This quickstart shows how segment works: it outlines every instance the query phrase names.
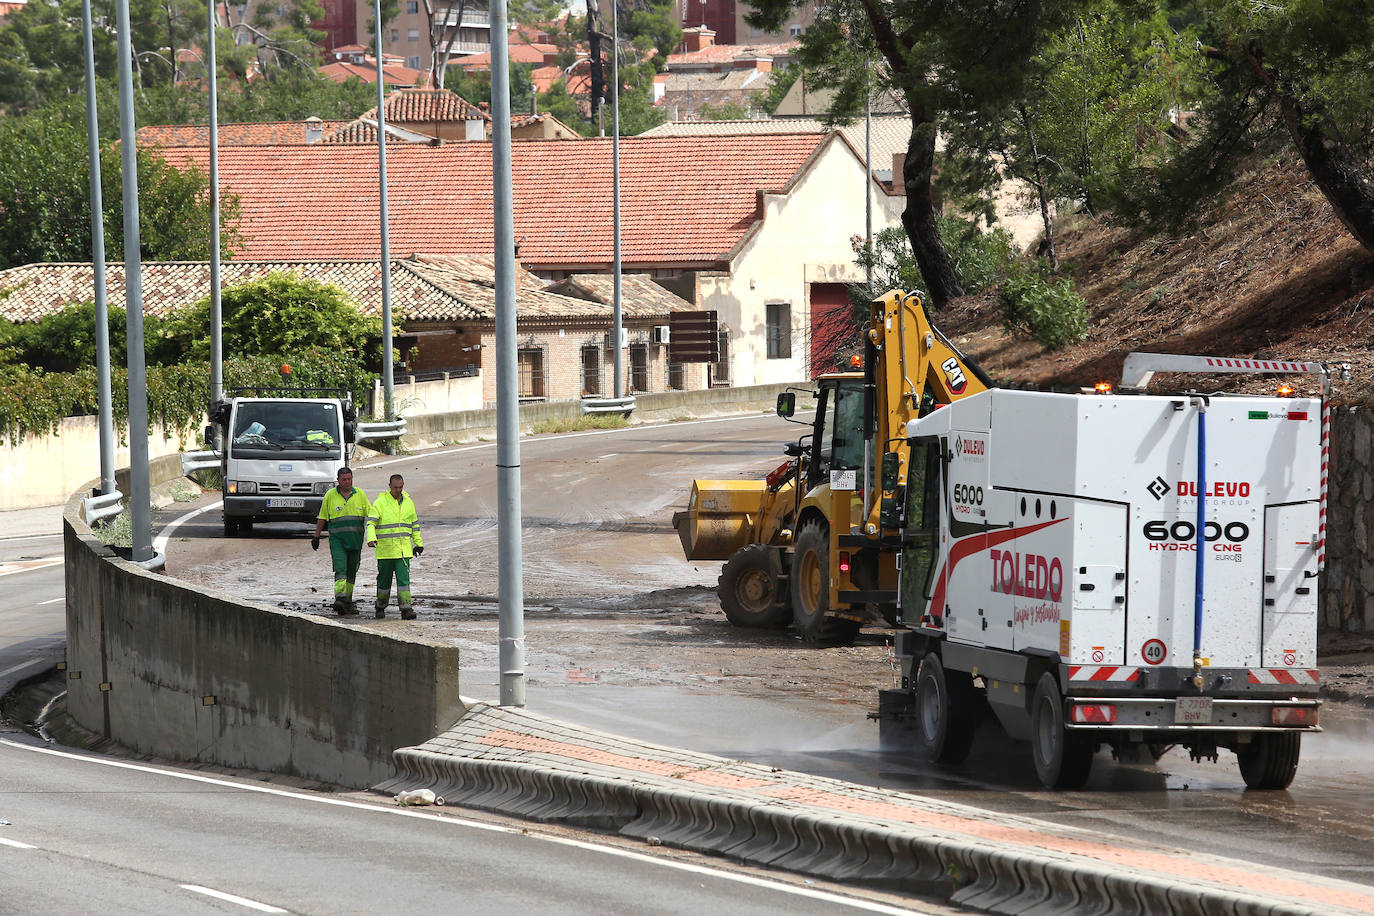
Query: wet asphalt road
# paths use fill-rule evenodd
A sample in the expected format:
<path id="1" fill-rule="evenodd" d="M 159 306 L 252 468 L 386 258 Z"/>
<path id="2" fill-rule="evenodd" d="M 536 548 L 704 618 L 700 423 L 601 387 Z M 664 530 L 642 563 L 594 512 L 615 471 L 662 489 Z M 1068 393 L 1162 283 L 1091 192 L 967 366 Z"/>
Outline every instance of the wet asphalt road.
<path id="1" fill-rule="evenodd" d="M 530 648 L 530 708 L 544 714 L 648 740 L 1065 823 L 1110 835 L 1128 836 L 1374 885 L 1374 712 L 1329 704 L 1322 713 L 1326 732 L 1306 738 L 1297 779 L 1287 792 L 1246 792 L 1232 755 L 1223 751 L 1219 763 L 1194 762 L 1176 748 L 1156 766 L 1117 764 L 1106 751 L 1098 755 L 1089 785 L 1080 792 L 1046 792 L 1035 779 L 1027 745 L 1010 742 L 992 725 L 983 726 L 969 760 L 957 770 L 931 768 L 905 753 L 878 750 L 876 727 L 864 719 L 869 705 L 819 700 L 806 691 L 807 670 L 825 663 L 825 652 L 797 653 L 794 690 L 734 690 L 728 678 L 671 685 L 628 685 L 613 678 L 582 684 L 561 677 L 535 680 L 541 662 Z M 684 562 L 669 518 L 683 504 L 692 478 L 747 477 L 780 464 L 783 440 L 800 429 L 771 416 L 524 440 L 522 444 L 525 591 L 527 608 L 676 589 L 713 588 L 719 564 Z M 421 511 L 428 551 L 416 564 L 417 593 L 438 604 L 492 597 L 496 590 L 495 449 L 477 444 L 403 458 L 377 458 L 358 465 L 357 482 L 371 495 L 384 488 L 387 475 L 400 471 Z M 328 560 L 310 554 L 304 525 L 259 525 L 253 538 L 225 541 L 216 509 L 188 520 L 172 533 L 168 572 L 247 597 L 304 609 L 322 608 L 328 589 Z M 494 613 L 473 618 L 464 646 L 463 693 L 486 700 L 496 698 Z M 158 514 L 162 524 L 196 508 L 180 504 Z"/>

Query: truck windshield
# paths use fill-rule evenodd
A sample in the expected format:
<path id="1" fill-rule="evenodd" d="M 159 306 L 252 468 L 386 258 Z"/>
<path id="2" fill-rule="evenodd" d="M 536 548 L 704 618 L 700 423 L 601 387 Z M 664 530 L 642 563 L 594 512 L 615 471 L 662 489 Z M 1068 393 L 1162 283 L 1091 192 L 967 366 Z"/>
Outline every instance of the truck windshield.
<path id="1" fill-rule="evenodd" d="M 302 457 L 340 457 L 340 427 L 337 404 L 330 402 L 239 402 L 235 412 L 233 434 L 231 438 L 233 452 L 242 457 L 285 457 L 284 453 L 295 453 Z"/>

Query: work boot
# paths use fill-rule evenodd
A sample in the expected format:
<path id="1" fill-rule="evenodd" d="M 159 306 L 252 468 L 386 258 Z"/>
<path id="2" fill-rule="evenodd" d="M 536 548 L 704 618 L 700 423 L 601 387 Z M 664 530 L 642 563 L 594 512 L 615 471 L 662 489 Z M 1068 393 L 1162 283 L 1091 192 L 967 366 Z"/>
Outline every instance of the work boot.
<path id="1" fill-rule="evenodd" d="M 355 616 L 359 614 L 359 603 L 351 599 L 347 600 L 347 608 L 346 615 Z"/>
<path id="2" fill-rule="evenodd" d="M 406 606 L 408 607 L 402 607 L 400 611 L 402 619 L 408 620 L 412 620 L 416 618 L 416 614 L 413 607 Z"/>
<path id="3" fill-rule="evenodd" d="M 340 616 L 345 616 L 349 613 L 347 602 L 342 598 L 336 598 L 333 603 L 332 608 L 335 613 Z"/>
<path id="4" fill-rule="evenodd" d="M 378 619 L 382 619 L 386 617 L 386 605 L 375 605 L 375 617 Z"/>

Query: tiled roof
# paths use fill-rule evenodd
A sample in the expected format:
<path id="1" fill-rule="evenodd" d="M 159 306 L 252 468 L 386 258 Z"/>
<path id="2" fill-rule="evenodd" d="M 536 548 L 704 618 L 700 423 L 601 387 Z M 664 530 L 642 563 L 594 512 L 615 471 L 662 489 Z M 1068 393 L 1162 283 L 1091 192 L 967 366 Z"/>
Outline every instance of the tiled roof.
<path id="1" fill-rule="evenodd" d="M 761 218 L 759 193 L 785 191 L 827 140 L 827 134 L 790 134 L 741 136 L 623 138 L 620 145 L 622 262 L 628 265 L 712 265 L 721 263 Z M 245 242 L 240 258 L 365 257 L 378 250 L 376 151 L 361 145 L 230 147 L 219 151 L 221 188 L 240 197 L 237 227 Z M 611 139 L 527 140 L 511 144 L 516 234 L 526 263 L 552 269 L 561 265 L 607 267 L 612 261 Z M 454 143 L 441 146 L 399 145 L 388 151 L 390 242 L 394 252 L 488 253 L 493 245 L 491 147 L 484 143 Z M 163 152 L 170 164 L 207 169 L 208 150 L 190 147 Z"/>
<path id="2" fill-rule="evenodd" d="M 667 61 L 667 71 L 685 67 L 689 68 L 728 64 L 737 59 L 751 59 L 757 57 L 771 58 L 775 64 L 781 59 L 790 59 L 799 46 L 799 41 L 794 39 L 785 42 L 769 44 L 743 45 L 711 45 L 696 51 L 669 54 Z"/>
<path id="3" fill-rule="evenodd" d="M 492 256 L 416 256 L 391 261 L 391 302 L 399 321 L 489 321 L 495 319 L 494 260 Z M 94 269 L 87 263 L 50 263 L 29 265 L 0 272 L 0 317 L 17 322 L 35 321 L 66 306 L 93 300 Z M 221 264 L 221 285 L 227 287 L 279 271 L 342 287 L 365 314 L 381 314 L 381 273 L 379 260 L 350 260 L 226 261 Z M 210 271 L 208 262 L 148 262 L 142 264 L 143 301 L 146 313 L 162 316 L 209 295 Z M 552 293 L 533 274 L 521 270 L 516 302 L 518 319 L 610 319 L 610 304 Z M 649 300 L 640 303 L 641 287 L 627 283 L 623 288 L 623 313 L 628 317 L 664 317 L 669 309 L 661 305 L 663 290 L 652 283 L 642 291 Z M 110 307 L 125 307 L 124 264 L 107 264 L 107 299 Z"/>
<path id="4" fill-rule="evenodd" d="M 537 90 L 542 93 L 546 92 L 561 79 L 566 80 L 569 95 L 578 96 L 589 94 L 590 77 L 584 61 L 570 72 L 565 74 L 562 68 L 555 65 L 537 67 L 531 71 L 530 77 Z"/>
<path id="5" fill-rule="evenodd" d="M 559 53 L 557 46 L 552 44 L 530 43 L 513 39 L 508 46 L 508 58 L 510 63 L 519 63 L 543 65 L 547 59 Z M 466 55 L 455 60 L 451 66 L 458 66 L 466 70 L 490 70 L 491 52 L 483 52 L 476 54 Z"/>
<path id="6" fill-rule="evenodd" d="M 663 82 L 665 92 L 743 90 L 766 92 L 769 85 L 769 73 L 751 69 L 732 69 L 719 72 L 702 71 L 668 72 L 663 74 L 666 78 Z"/>
<path id="7" fill-rule="evenodd" d="M 280 121 L 274 122 L 219 124 L 217 132 L 220 146 L 243 145 L 282 145 L 306 143 L 306 121 Z M 137 133 L 140 146 L 208 146 L 209 127 L 205 124 L 187 125 L 156 125 L 139 128 Z M 318 121 L 324 136 L 348 124 L 348 120 Z"/>
<path id="8" fill-rule="evenodd" d="M 356 77 L 367 83 L 375 84 L 377 75 L 375 64 L 360 65 L 342 61 L 336 61 L 319 67 L 318 72 L 323 76 L 336 82 L 345 82 L 351 77 Z M 383 70 L 387 86 L 408 87 L 416 85 L 421 77 L 421 72 L 398 64 L 384 64 Z"/>
<path id="9" fill-rule="evenodd" d="M 810 133 L 823 132 L 829 129 L 817 118 L 769 118 L 762 119 L 731 121 L 685 121 L 664 123 L 645 132 L 642 137 L 688 137 L 782 133 Z M 877 115 L 872 118 L 872 154 L 875 167 L 880 170 L 892 168 L 893 154 L 906 152 L 912 124 L 908 115 Z M 835 129 L 841 132 L 862 159 L 865 146 L 865 122 L 861 119 Z"/>
<path id="10" fill-rule="evenodd" d="M 377 144 L 377 131 L 375 121 L 361 118 L 346 124 L 330 134 L 323 136 L 320 142 L 331 144 Z M 397 128 L 394 124 L 387 123 L 387 138 L 389 143 L 438 143 L 433 137 Z"/>
<path id="11" fill-rule="evenodd" d="M 622 274 L 622 314 L 629 318 L 644 318 L 659 317 L 675 311 L 686 311 L 694 309 L 694 305 L 660 286 L 645 274 Z M 576 274 L 546 287 L 547 292 L 595 301 L 607 305 L 614 305 L 614 277 L 608 274 Z"/>
<path id="12" fill-rule="evenodd" d="M 482 120 L 490 121 L 490 115 L 448 89 L 396 89 L 386 96 L 384 104 L 386 122 L 391 123 Z M 375 106 L 361 117 L 376 120 L 376 110 Z"/>

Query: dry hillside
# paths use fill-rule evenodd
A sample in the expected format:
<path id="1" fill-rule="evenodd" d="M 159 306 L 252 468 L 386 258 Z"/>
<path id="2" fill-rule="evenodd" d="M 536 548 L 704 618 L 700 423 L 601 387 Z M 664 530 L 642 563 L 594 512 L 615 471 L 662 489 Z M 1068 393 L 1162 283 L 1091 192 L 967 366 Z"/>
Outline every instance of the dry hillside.
<path id="1" fill-rule="evenodd" d="M 1048 353 L 1032 341 L 1010 337 L 1001 329 L 997 303 L 990 297 L 966 297 L 933 316 L 937 324 L 996 379 L 1004 383 L 1057 389 L 1119 379 L 1123 355 L 1132 350 L 1194 354 L 1350 362 L 1355 377 L 1337 388 L 1338 401 L 1374 403 L 1374 257 L 1354 241 L 1297 162 L 1282 162 L 1261 167 L 1243 176 L 1229 202 L 1193 234 L 1175 238 L 1144 235 L 1076 216 L 1063 220 L 1059 241 L 1060 258 L 1088 303 L 1092 318 L 1088 337 L 1078 344 Z M 1196 382 L 1199 389 L 1270 390 L 1273 381 L 1226 377 Z M 1297 382 L 1300 393 L 1315 393 L 1315 384 Z"/>

